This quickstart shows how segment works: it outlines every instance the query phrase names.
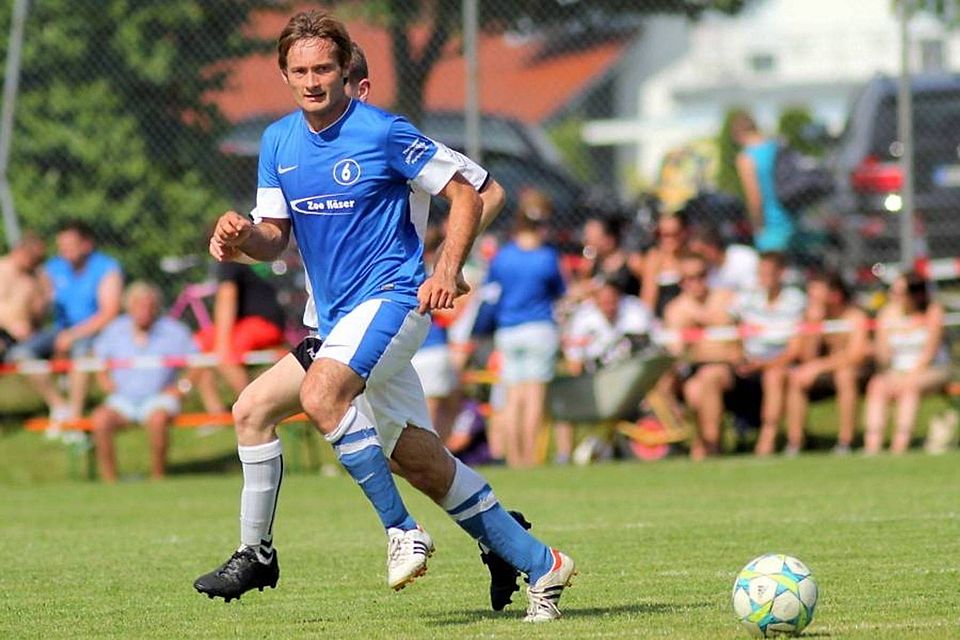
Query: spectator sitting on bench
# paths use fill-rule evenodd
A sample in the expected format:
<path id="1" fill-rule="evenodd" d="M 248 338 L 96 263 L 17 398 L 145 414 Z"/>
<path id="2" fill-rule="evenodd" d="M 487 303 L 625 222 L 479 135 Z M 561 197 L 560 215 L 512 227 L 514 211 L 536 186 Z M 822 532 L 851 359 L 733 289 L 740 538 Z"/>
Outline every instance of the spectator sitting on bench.
<path id="1" fill-rule="evenodd" d="M 650 332 L 653 322 L 652 313 L 638 297 L 624 293 L 624 287 L 628 286 L 624 278 L 619 276 L 611 276 L 603 280 L 590 299 L 580 304 L 570 320 L 564 339 L 565 345 L 563 351 L 569 372 L 577 376 L 586 373 L 592 373 L 605 366 L 629 358 Z M 572 453 L 573 429 L 571 423 L 558 421 L 555 425 L 556 445 L 556 462 L 562 464 L 568 462 Z"/>
<path id="2" fill-rule="evenodd" d="M 784 254 L 777 252 L 766 252 L 761 254 L 758 266 L 757 288 L 752 292 L 739 296 L 735 306 L 737 319 L 746 324 L 760 329 L 761 334 L 743 337 L 744 360 L 735 367 L 737 394 L 746 398 L 761 399 L 760 430 L 754 452 L 759 456 L 769 455 L 774 452 L 779 424 L 784 412 L 788 367 L 800 356 L 800 341 L 791 330 L 793 325 L 802 319 L 806 303 L 806 295 L 797 288 L 785 286 L 783 281 L 786 265 Z"/>
<path id="3" fill-rule="evenodd" d="M 118 428 L 135 421 L 146 426 L 151 452 L 151 476 L 156 479 L 164 475 L 169 426 L 180 410 L 181 393 L 176 382 L 178 369 L 168 366 L 152 368 L 115 369 L 98 373 L 99 384 L 108 395 L 105 401 L 92 415 L 94 437 L 100 477 L 106 482 L 115 482 L 117 478 L 114 436 Z M 122 359 L 147 356 L 171 357 L 195 353 L 196 349 L 190 330 L 180 322 L 168 317 L 160 317 L 161 293 L 155 286 L 137 280 L 127 288 L 124 298 L 126 312 L 105 328 L 95 343 L 94 351 L 97 358 Z"/>
<path id="4" fill-rule="evenodd" d="M 915 424 L 921 394 L 944 387 L 950 377 L 950 357 L 944 341 L 944 308 L 931 299 L 926 281 L 914 272 L 897 278 L 891 287 L 891 300 L 881 311 L 878 317 L 875 345 L 876 361 L 881 370 L 870 379 L 866 391 L 865 440 L 865 454 L 877 454 L 881 448 L 890 404 L 896 406 L 895 430 L 890 448 L 893 453 L 899 454 L 907 451 Z"/>
<path id="5" fill-rule="evenodd" d="M 674 355 L 685 357 L 677 372 L 663 377 L 657 386 L 662 390 L 672 389 L 679 377 L 684 402 L 696 413 L 697 431 L 691 443 L 690 454 L 692 459 L 700 460 L 709 455 L 719 454 L 725 393 L 733 388 L 735 380 L 733 368 L 742 355 L 738 343 L 712 340 L 700 340 L 687 344 L 680 338 L 667 346 Z M 729 309 L 734 296 L 730 290 L 712 290 L 707 286 L 708 266 L 705 257 L 695 253 L 683 253 L 679 260 L 680 294 L 667 305 L 664 314 L 664 324 L 667 329 L 679 332 L 686 330 L 726 325 L 732 321 Z"/>
<path id="6" fill-rule="evenodd" d="M 27 231 L 9 254 L 0 258 L 0 362 L 20 350 L 30 354 L 31 342 L 35 338 L 48 310 L 52 295 L 51 287 L 42 267 L 45 255 L 45 247 L 41 237 Z"/>
<path id="7" fill-rule="evenodd" d="M 821 272 L 810 277 L 807 289 L 808 303 L 804 318 L 805 322 L 844 321 L 850 325 L 850 330 L 836 333 L 819 333 L 801 338 L 801 362 L 789 372 L 786 404 L 788 445 L 785 453 L 790 456 L 799 453 L 804 443 L 804 431 L 811 395 L 821 398 L 836 394 L 839 419 L 838 439 L 833 451 L 838 454 L 849 453 L 855 431 L 860 379 L 865 376 L 865 362 L 869 347 L 868 316 L 851 301 L 850 291 L 838 272 Z"/>

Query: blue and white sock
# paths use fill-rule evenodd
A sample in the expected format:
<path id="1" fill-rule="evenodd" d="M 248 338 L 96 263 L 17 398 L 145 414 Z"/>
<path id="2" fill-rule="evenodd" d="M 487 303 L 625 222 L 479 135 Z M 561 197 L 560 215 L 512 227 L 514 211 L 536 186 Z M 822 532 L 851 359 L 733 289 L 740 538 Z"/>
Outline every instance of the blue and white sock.
<path id="1" fill-rule="evenodd" d="M 376 511 L 386 529 L 397 528 L 405 531 L 417 528 L 417 524 L 408 512 L 397 489 L 372 421 L 359 411 L 355 405 L 351 405 L 336 429 L 325 436 L 333 447 L 340 462 L 351 476 L 359 485 Z"/>
<path id="2" fill-rule="evenodd" d="M 244 482 L 241 497 L 241 546 L 256 548 L 259 561 L 268 564 L 273 560 L 272 530 L 283 471 L 282 449 L 279 439 L 261 445 L 249 446 L 238 446 L 238 454 L 242 464 Z"/>
<path id="3" fill-rule="evenodd" d="M 491 550 L 513 566 L 528 576 L 531 584 L 550 571 L 553 564 L 553 557 L 549 548 L 528 532 L 504 509 L 483 477 L 460 461 L 455 459 L 456 468 L 453 482 L 446 496 L 439 503 L 457 524 L 482 545 Z"/>

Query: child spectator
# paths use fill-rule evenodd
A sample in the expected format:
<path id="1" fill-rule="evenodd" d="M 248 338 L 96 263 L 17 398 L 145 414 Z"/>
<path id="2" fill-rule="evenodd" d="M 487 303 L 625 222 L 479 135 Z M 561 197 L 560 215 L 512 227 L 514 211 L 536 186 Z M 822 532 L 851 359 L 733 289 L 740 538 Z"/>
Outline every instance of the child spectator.
<path id="1" fill-rule="evenodd" d="M 100 476 L 105 482 L 115 482 L 117 478 L 115 453 L 113 441 L 116 431 L 127 423 L 136 422 L 146 426 L 151 453 L 151 474 L 154 479 L 164 476 L 169 425 L 179 412 L 181 394 L 176 383 L 177 369 L 169 366 L 153 368 L 112 370 L 98 374 L 100 385 L 108 395 L 104 403 L 94 411 L 92 417 L 97 458 Z M 116 319 L 104 330 L 95 343 L 95 354 L 100 358 L 123 359 L 147 356 L 179 356 L 196 352 L 189 328 L 170 317 L 160 317 L 161 295 L 157 288 L 139 280 L 129 286 L 124 297 L 126 314 Z"/>
<path id="2" fill-rule="evenodd" d="M 875 343 L 876 360 L 881 370 L 869 380 L 866 395 L 866 416 L 865 453 L 874 455 L 881 450 L 890 404 L 896 405 L 895 428 L 890 448 L 893 453 L 899 454 L 906 451 L 910 443 L 922 394 L 942 387 L 950 378 L 950 358 L 943 339 L 944 308 L 931 299 L 927 282 L 914 272 L 898 278 L 891 288 L 891 300 L 879 313 Z"/>
<path id="3" fill-rule="evenodd" d="M 849 325 L 849 331 L 808 335 L 801 339 L 801 362 L 790 371 L 786 404 L 788 445 L 785 453 L 795 455 L 802 449 L 810 396 L 825 397 L 836 393 L 839 418 L 838 437 L 834 452 L 838 454 L 849 453 L 855 431 L 859 382 L 869 348 L 868 316 L 852 302 L 849 289 L 838 272 L 822 272 L 811 276 L 807 290 L 808 302 L 804 320 L 809 323 L 838 321 Z"/>

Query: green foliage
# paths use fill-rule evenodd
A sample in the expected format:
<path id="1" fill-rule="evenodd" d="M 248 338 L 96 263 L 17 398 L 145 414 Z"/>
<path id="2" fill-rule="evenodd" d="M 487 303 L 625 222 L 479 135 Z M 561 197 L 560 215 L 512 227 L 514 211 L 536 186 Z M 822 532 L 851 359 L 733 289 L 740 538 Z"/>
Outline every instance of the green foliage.
<path id="1" fill-rule="evenodd" d="M 576 117 L 571 117 L 556 123 L 547 129 L 547 134 L 562 156 L 564 164 L 579 181 L 586 184 L 594 183 L 598 177 L 595 171 L 595 165 L 590 156 L 591 148 L 585 142 L 581 133 L 583 125 L 583 119 Z"/>
<path id="2" fill-rule="evenodd" d="M 106 250 L 119 257 L 132 276 L 155 278 L 159 256 L 192 253 L 203 247 L 202 230 L 228 204 L 220 176 L 222 166 L 216 143 L 228 124 L 209 100 L 210 92 L 223 88 L 229 76 L 229 66 L 221 63 L 262 49 L 266 45 L 247 36 L 242 29 L 252 11 L 276 5 L 269 0 L 46 0 L 32 3 L 25 31 L 20 97 L 17 108 L 10 177 L 22 225 L 48 234 L 63 218 L 76 217 L 92 223 Z M 0 6 L 0 53 L 6 54 L 11 5 Z"/>
<path id="3" fill-rule="evenodd" d="M 743 197 L 742 187 L 736 170 L 735 161 L 739 150 L 733 142 L 730 129 L 731 119 L 735 112 L 742 111 L 743 107 L 733 107 L 726 112 L 721 129 L 717 137 L 716 142 L 719 153 L 719 165 L 717 177 L 717 186 L 720 191 Z"/>
<path id="4" fill-rule="evenodd" d="M 822 156 L 825 150 L 822 144 L 812 139 L 805 133 L 814 122 L 812 115 L 807 107 L 801 106 L 792 106 L 784 109 L 780 114 L 778 121 L 777 134 L 792 147 L 805 154 L 816 157 Z"/>

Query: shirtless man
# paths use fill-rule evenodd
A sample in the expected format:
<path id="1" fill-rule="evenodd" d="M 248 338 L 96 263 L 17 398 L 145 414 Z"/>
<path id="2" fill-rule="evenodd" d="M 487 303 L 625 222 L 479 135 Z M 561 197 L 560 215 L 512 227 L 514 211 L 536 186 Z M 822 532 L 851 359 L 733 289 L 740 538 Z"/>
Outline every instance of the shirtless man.
<path id="1" fill-rule="evenodd" d="M 827 272 L 810 278 L 808 288 L 808 304 L 804 319 L 809 322 L 845 320 L 851 327 L 850 332 L 811 335 L 803 339 L 803 361 L 789 373 L 786 405 L 788 442 L 786 454 L 798 454 L 804 444 L 804 431 L 811 391 L 823 388 L 836 393 L 840 420 L 838 438 L 834 452 L 840 454 L 849 453 L 855 429 L 858 388 L 858 379 L 869 349 L 867 314 L 852 303 L 849 291 L 840 275 L 834 272 Z"/>
<path id="2" fill-rule="evenodd" d="M 697 460 L 719 453 L 722 417 L 724 409 L 723 392 L 732 389 L 735 381 L 733 366 L 742 357 L 738 342 L 698 341 L 686 345 L 679 340 L 668 346 L 672 352 L 686 361 L 689 370 L 681 373 L 682 392 L 685 401 L 697 414 L 698 430 L 691 444 L 691 458 Z M 712 290 L 707 286 L 708 264 L 704 257 L 694 253 L 684 253 L 680 260 L 681 293 L 667 305 L 664 314 L 665 328 L 674 331 L 732 324 L 729 309 L 733 300 L 733 292 L 728 290 Z"/>
<path id="3" fill-rule="evenodd" d="M 49 283 L 40 266 L 44 260 L 45 248 L 43 241 L 37 235 L 27 232 L 7 256 L 0 258 L 0 362 L 4 359 L 8 351 L 16 345 L 25 343 L 34 335 L 43 321 L 51 299 Z"/>

